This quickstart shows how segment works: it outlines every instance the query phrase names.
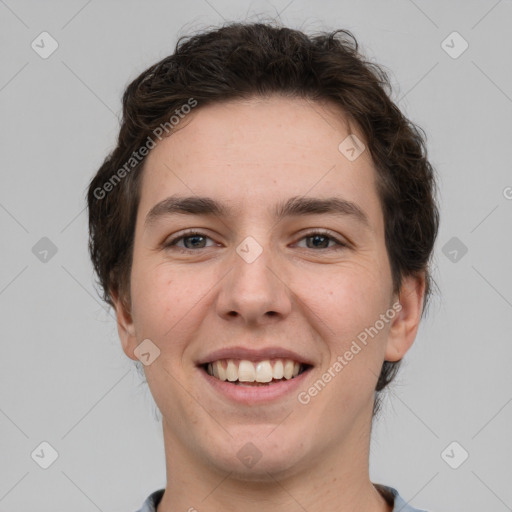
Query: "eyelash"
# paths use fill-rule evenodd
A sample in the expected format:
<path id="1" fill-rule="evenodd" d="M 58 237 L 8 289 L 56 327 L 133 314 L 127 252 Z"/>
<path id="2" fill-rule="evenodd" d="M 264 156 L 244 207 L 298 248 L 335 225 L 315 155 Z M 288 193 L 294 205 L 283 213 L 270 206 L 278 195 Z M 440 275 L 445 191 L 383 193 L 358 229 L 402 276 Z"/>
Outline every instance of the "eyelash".
<path id="1" fill-rule="evenodd" d="M 207 247 L 196 249 L 190 249 L 176 246 L 176 243 L 183 239 L 195 236 L 199 236 L 211 239 L 211 238 L 203 233 L 194 230 L 190 230 L 170 240 L 163 245 L 164 248 L 169 248 L 174 247 L 174 249 L 178 251 L 183 253 L 187 253 L 196 252 L 201 249 L 207 249 Z M 331 235 L 330 232 L 322 230 L 317 230 L 307 233 L 302 236 L 300 240 L 318 235 L 328 238 L 336 243 L 338 247 L 333 247 L 323 248 L 323 250 L 338 250 L 342 248 L 346 248 L 349 246 Z M 314 248 L 309 250 L 315 250 Z"/>

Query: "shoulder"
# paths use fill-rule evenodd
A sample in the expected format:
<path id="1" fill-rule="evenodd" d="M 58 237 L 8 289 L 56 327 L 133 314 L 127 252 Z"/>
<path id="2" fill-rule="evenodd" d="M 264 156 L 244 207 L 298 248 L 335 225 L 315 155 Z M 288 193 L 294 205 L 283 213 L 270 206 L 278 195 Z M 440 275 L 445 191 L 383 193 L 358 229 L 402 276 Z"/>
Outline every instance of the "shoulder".
<path id="1" fill-rule="evenodd" d="M 165 489 L 160 489 L 155 491 L 147 497 L 142 506 L 137 512 L 156 512 L 156 508 L 162 498 Z"/>
<path id="2" fill-rule="evenodd" d="M 428 512 L 422 509 L 418 509 L 414 508 L 403 499 L 395 488 L 388 486 L 380 484 L 373 484 L 378 490 L 385 498 L 388 502 L 388 503 L 393 505 L 393 512 Z"/>

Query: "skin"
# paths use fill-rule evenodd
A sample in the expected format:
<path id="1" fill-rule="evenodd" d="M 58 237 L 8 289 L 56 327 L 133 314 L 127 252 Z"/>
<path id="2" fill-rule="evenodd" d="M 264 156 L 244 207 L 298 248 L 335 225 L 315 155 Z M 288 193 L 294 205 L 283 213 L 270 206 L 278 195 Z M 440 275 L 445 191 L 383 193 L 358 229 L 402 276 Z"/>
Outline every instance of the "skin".
<path id="1" fill-rule="evenodd" d="M 385 246 L 383 213 L 375 188 L 375 170 L 368 149 L 351 163 L 337 147 L 352 132 L 365 141 L 355 126 L 349 127 L 342 112 L 334 104 L 277 96 L 196 107 L 180 124 L 176 133 L 158 143 L 147 157 L 137 218 L 131 278 L 131 311 L 114 295 L 120 339 L 126 355 L 135 360 L 134 349 L 147 337 L 161 350 L 159 358 L 144 368 L 149 387 L 162 414 L 168 483 L 157 512 L 196 509 L 200 511 L 321 511 L 330 510 L 383 512 L 392 510 L 369 479 L 369 450 L 374 390 L 383 361 L 399 361 L 412 345 L 418 329 L 425 286 L 424 275 L 405 278 L 399 295 L 393 295 L 390 265 Z M 254 407 L 232 403 L 199 378 L 195 361 L 214 350 L 240 345 L 256 348 L 277 345 L 309 355 L 315 364 L 300 391 L 307 390 L 350 346 L 359 333 L 376 322 L 398 299 L 403 309 L 306 405 L 299 403 L 296 392 L 271 404 Z M 272 206 L 293 196 L 330 197 L 334 195 L 357 203 L 370 219 L 367 231 L 354 218 L 320 214 L 275 220 L 270 213 Z M 234 215 L 225 218 L 184 215 L 162 218 L 145 230 L 145 216 L 155 204 L 173 194 L 209 196 L 233 208 Z M 234 250 L 248 235 L 257 240 L 264 252 L 249 264 Z M 204 240 L 182 240 L 177 245 L 190 248 L 186 255 L 175 247 L 163 248 L 162 244 L 190 227 L 209 237 Z M 251 469 L 238 460 L 237 451 L 251 441 L 263 456 Z M 348 247 L 339 247 L 332 241 L 315 247 L 305 235 L 324 228 Z"/>

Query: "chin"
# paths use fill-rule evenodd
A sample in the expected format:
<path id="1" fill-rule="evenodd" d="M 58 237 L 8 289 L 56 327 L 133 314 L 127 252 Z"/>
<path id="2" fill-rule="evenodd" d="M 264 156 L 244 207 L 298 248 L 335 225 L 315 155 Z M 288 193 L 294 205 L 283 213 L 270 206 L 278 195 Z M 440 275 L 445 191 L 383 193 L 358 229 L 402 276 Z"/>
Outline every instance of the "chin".
<path id="1" fill-rule="evenodd" d="M 304 443 L 300 440 L 293 441 L 292 437 L 281 434 L 276 436 L 276 432 L 269 435 L 269 429 L 259 429 L 255 435 L 251 435 L 246 431 L 244 435 L 239 432 L 226 445 L 222 445 L 213 450 L 211 444 L 204 447 L 208 454 L 204 457 L 220 471 L 226 473 L 231 473 L 231 478 L 249 482 L 268 482 L 286 476 L 290 476 L 300 471 L 302 466 L 306 469 L 307 465 L 305 460 Z"/>

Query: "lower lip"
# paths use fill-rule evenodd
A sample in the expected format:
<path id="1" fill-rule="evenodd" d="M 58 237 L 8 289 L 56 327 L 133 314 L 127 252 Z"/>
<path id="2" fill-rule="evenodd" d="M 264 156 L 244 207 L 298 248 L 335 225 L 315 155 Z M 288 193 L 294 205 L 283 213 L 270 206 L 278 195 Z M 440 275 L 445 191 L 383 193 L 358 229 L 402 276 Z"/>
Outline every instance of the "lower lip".
<path id="1" fill-rule="evenodd" d="M 212 386 L 215 390 L 229 399 L 244 404 L 254 404 L 275 401 L 298 390 L 296 389 L 304 382 L 311 370 L 311 366 L 309 368 L 299 375 L 289 380 L 284 379 L 278 382 L 264 386 L 245 386 L 233 384 L 228 381 L 223 381 L 210 375 L 201 368 L 197 368 L 208 384 Z"/>

